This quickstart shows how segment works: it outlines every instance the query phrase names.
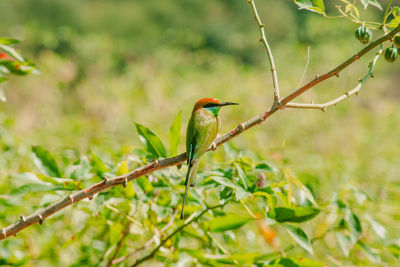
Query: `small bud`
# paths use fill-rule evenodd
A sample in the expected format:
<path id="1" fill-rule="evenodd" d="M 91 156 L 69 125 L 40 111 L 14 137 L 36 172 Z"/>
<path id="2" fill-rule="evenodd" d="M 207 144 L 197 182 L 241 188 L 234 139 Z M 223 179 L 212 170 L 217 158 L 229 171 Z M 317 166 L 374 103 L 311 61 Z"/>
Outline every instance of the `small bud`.
<path id="1" fill-rule="evenodd" d="M 324 106 L 321 110 L 324 112 L 326 112 L 326 107 Z"/>
<path id="2" fill-rule="evenodd" d="M 21 215 L 20 218 L 20 220 L 21 222 L 25 222 L 25 217 Z"/>
<path id="3" fill-rule="evenodd" d="M 71 196 L 73 195 L 69 195 L 68 198 L 69 202 L 72 204 L 74 201 L 73 197 Z"/>
<path id="4" fill-rule="evenodd" d="M 39 214 L 38 216 L 39 220 L 39 224 L 42 225 L 44 221 L 43 217 L 41 217 L 43 216 Z"/>
<path id="5" fill-rule="evenodd" d="M 264 188 L 265 186 L 266 178 L 264 173 L 261 173 L 257 174 L 258 181 L 256 183 L 257 187 L 260 188 Z"/>
<path id="6" fill-rule="evenodd" d="M 1 230 L 1 236 L 4 240 L 6 237 L 6 233 L 4 228 L 2 229 Z"/>
<path id="7" fill-rule="evenodd" d="M 216 151 L 217 147 L 214 141 L 211 146 L 211 149 L 214 151 Z"/>
<path id="8" fill-rule="evenodd" d="M 335 73 L 335 76 L 339 78 L 340 76 L 339 72 Z"/>
<path id="9" fill-rule="evenodd" d="M 125 187 L 126 188 L 128 184 L 128 180 L 126 177 L 123 182 L 123 187 Z"/>
<path id="10" fill-rule="evenodd" d="M 89 196 L 88 198 L 89 200 L 93 200 L 93 196 Z"/>

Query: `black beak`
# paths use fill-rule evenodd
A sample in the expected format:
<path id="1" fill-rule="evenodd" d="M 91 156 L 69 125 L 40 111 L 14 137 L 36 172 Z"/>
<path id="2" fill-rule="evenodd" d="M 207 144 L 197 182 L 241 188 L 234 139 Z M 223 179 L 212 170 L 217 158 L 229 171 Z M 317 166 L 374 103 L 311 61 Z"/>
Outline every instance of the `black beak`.
<path id="1" fill-rule="evenodd" d="M 221 103 L 217 106 L 221 106 L 236 105 L 240 105 L 238 103 L 230 102 L 223 102 Z"/>

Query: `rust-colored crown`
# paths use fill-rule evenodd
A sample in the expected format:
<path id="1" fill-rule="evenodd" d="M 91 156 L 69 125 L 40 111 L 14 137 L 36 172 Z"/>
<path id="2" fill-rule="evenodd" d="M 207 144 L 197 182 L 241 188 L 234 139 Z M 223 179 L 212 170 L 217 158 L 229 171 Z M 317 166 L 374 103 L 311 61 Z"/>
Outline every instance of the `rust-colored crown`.
<path id="1" fill-rule="evenodd" d="M 212 103 L 216 104 L 220 104 L 222 102 L 218 99 L 214 98 L 205 98 L 198 100 L 195 104 L 193 110 L 194 111 L 198 109 L 203 107 L 204 105 Z"/>

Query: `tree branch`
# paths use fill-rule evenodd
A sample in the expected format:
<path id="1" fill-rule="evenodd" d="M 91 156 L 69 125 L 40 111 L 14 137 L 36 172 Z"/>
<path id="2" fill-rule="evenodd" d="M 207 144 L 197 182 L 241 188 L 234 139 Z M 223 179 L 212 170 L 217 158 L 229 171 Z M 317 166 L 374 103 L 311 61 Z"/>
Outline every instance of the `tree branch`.
<path id="1" fill-rule="evenodd" d="M 359 92 L 362 86 L 368 79 L 373 77 L 373 71 L 376 63 L 383 51 L 383 48 L 381 44 L 381 47 L 374 58 L 370 63 L 369 66 L 369 70 L 367 74 L 360 80 L 356 87 L 340 96 L 328 102 L 320 104 L 310 103 L 294 103 L 290 102 L 285 105 L 285 107 L 290 108 L 312 109 L 319 109 L 323 111 L 324 111 L 329 107 L 335 105 L 344 100 L 352 96 L 353 95 L 358 95 Z"/>
<path id="2" fill-rule="evenodd" d="M 160 248 L 170 239 L 175 235 L 181 231 L 187 226 L 196 221 L 200 218 L 207 212 L 211 210 L 218 208 L 223 207 L 230 201 L 226 201 L 225 203 L 214 206 L 208 207 L 201 212 L 196 216 L 189 220 L 185 223 L 180 226 L 174 231 L 164 239 L 163 239 L 157 247 L 152 250 L 149 254 L 144 257 L 137 260 L 132 266 L 132 267 L 137 266 L 147 260 L 151 259 Z"/>
<path id="3" fill-rule="evenodd" d="M 260 40 L 263 44 L 266 50 L 267 56 L 269 60 L 270 68 L 272 75 L 274 91 L 274 101 L 280 102 L 280 94 L 278 80 L 277 73 L 272 52 L 269 45 L 267 40 L 266 37 L 264 29 L 265 25 L 262 23 L 257 10 L 254 0 L 248 0 L 248 3 L 251 5 L 254 16 L 259 28 L 261 38 L 260 39 Z"/>
<path id="4" fill-rule="evenodd" d="M 340 72 L 341 71 L 350 65 L 370 51 L 374 48 L 383 43 L 387 41 L 392 39 L 400 30 L 400 25 L 396 26 L 392 31 L 371 43 L 355 54 L 338 66 L 330 71 L 322 75 L 318 75 L 311 81 L 302 87 L 296 90 L 289 95 L 283 99 L 281 105 L 284 106 L 292 100 L 306 91 L 311 88 L 323 81 L 333 76 L 339 76 Z"/>
<path id="5" fill-rule="evenodd" d="M 127 186 L 128 182 L 152 172 L 172 166 L 176 166 L 182 163 L 186 160 L 186 152 L 182 154 L 172 157 L 155 161 L 144 166 L 136 169 L 127 174 L 110 179 L 106 178 L 101 182 L 97 183 L 92 186 L 72 194 L 49 206 L 38 211 L 33 214 L 26 217 L 21 216 L 19 221 L 0 230 L 0 241 L 19 232 L 29 226 L 37 223 L 42 224 L 46 218 L 60 210 L 75 203 L 87 198 L 92 199 L 93 195 L 108 188 L 121 185 Z M 317 77 L 302 87 L 298 89 L 283 99 L 279 103 L 275 100 L 270 108 L 256 116 L 240 124 L 236 127 L 220 137 L 214 142 L 215 146 L 219 146 L 237 136 L 247 130 L 263 122 L 274 113 L 279 110 L 284 108 L 286 104 L 306 91 L 323 81 L 335 75 L 357 60 L 375 47 L 393 38 L 396 33 L 400 31 L 400 24 L 389 33 L 371 43 L 337 67 L 323 75 Z"/>

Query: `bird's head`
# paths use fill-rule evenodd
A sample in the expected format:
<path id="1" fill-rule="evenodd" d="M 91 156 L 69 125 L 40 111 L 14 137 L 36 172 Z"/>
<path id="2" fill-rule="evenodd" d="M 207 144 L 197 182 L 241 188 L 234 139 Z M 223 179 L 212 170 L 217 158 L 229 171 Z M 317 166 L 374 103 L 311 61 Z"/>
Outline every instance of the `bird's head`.
<path id="1" fill-rule="evenodd" d="M 217 116 L 219 111 L 221 107 L 231 105 L 239 105 L 238 103 L 228 102 L 222 102 L 218 99 L 214 98 L 204 98 L 197 101 L 194 106 L 193 111 L 194 112 L 199 109 L 204 109 L 212 113 L 216 116 Z"/>

